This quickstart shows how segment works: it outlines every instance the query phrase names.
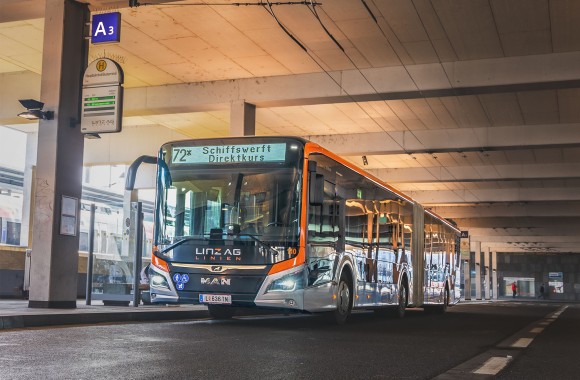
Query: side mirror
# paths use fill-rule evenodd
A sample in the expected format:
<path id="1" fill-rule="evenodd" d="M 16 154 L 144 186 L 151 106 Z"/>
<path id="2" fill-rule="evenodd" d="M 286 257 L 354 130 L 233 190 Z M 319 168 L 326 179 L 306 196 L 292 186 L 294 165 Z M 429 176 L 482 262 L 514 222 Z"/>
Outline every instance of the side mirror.
<path id="1" fill-rule="evenodd" d="M 158 162 L 157 157 L 143 155 L 136 159 L 128 168 L 125 183 L 125 190 L 130 190 L 130 191 L 134 190 L 135 181 L 137 173 L 138 168 L 142 163 L 153 164 L 157 164 Z M 161 159 L 160 161 L 164 163 Z"/>
<path id="2" fill-rule="evenodd" d="M 320 206 L 323 204 L 324 196 L 324 176 L 320 174 L 310 173 L 309 201 L 310 205 L 316 205 Z"/>

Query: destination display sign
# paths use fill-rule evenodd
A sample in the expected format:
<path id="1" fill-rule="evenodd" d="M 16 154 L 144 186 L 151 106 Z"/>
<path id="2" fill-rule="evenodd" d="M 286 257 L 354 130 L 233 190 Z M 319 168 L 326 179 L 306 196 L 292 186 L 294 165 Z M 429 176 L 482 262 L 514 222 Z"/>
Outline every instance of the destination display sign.
<path id="1" fill-rule="evenodd" d="M 105 58 L 100 58 L 88 64 L 83 77 L 81 127 L 81 132 L 85 134 L 92 134 L 120 132 L 122 128 L 123 90 L 122 86 L 124 78 L 123 71 L 120 65 L 115 61 Z"/>
<path id="2" fill-rule="evenodd" d="M 211 146 L 174 147 L 172 150 L 171 161 L 172 164 L 221 164 L 244 163 L 274 163 L 285 162 L 287 143 L 265 143 L 263 144 L 225 145 Z"/>
<path id="3" fill-rule="evenodd" d="M 120 106 L 122 94 L 122 86 L 107 86 L 105 87 L 89 87 L 83 88 L 82 95 L 83 102 L 82 104 L 81 133 L 96 133 L 119 132 L 121 129 L 121 121 L 122 109 Z"/>

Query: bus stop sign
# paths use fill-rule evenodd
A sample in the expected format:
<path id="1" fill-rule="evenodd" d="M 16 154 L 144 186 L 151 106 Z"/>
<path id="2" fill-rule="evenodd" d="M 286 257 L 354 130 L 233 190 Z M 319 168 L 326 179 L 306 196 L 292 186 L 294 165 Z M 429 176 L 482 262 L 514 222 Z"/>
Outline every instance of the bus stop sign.
<path id="1" fill-rule="evenodd" d="M 111 133 L 120 132 L 122 127 L 123 80 L 123 71 L 119 64 L 112 60 L 105 58 L 100 58 L 90 63 L 85 71 L 83 79 L 81 119 L 81 133 L 86 134 Z"/>

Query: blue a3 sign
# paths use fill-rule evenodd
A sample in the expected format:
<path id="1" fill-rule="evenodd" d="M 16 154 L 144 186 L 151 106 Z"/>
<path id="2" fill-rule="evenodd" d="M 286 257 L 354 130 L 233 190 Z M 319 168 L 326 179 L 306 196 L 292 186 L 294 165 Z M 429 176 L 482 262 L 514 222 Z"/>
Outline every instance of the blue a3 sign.
<path id="1" fill-rule="evenodd" d="M 91 41 L 93 44 L 106 43 L 120 42 L 121 13 L 117 12 L 112 13 L 98 14 L 93 16 L 92 20 Z"/>

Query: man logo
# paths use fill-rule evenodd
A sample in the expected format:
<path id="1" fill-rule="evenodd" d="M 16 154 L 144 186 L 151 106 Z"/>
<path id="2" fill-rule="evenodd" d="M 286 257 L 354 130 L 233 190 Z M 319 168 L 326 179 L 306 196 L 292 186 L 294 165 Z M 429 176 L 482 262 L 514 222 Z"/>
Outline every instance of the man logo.
<path id="1" fill-rule="evenodd" d="M 224 270 L 225 269 L 221 266 L 212 266 L 211 269 L 212 272 L 223 272 Z"/>
<path id="2" fill-rule="evenodd" d="M 202 276 L 201 280 L 201 284 L 204 285 L 213 285 L 226 286 L 230 286 L 231 284 L 231 279 L 227 278 L 203 278 Z"/>

